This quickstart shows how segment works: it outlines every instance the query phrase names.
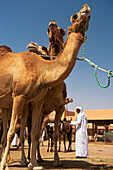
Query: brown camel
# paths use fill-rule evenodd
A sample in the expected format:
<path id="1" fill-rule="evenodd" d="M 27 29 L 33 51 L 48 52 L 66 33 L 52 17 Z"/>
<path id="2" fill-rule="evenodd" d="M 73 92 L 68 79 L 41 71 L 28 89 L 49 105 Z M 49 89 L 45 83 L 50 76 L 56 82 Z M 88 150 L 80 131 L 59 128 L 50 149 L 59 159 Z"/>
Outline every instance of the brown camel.
<path id="1" fill-rule="evenodd" d="M 71 130 L 69 130 L 69 126 L 70 126 L 68 121 L 64 121 L 62 122 L 60 121 L 58 125 L 58 130 L 59 144 L 59 152 L 60 150 L 61 141 L 61 137 L 63 134 L 64 146 L 64 150 L 66 153 L 66 144 L 65 146 L 66 137 L 67 137 L 71 134 L 67 133 Z M 55 123 L 55 120 L 56 112 L 54 111 L 52 112 L 48 115 L 44 117 L 44 118 L 41 129 L 42 129 L 42 132 L 44 130 L 48 123 Z M 69 103 L 74 101 L 70 98 L 66 98 L 65 104 L 68 104 Z M 71 149 L 70 142 L 69 144 L 68 151 L 70 147 Z"/>
<path id="2" fill-rule="evenodd" d="M 66 33 L 66 30 L 63 29 L 59 27 L 57 27 L 57 23 L 53 20 L 49 23 L 48 27 L 49 26 L 47 33 L 48 33 L 49 37 L 49 39 L 50 43 L 48 48 L 49 54 L 49 55 L 53 56 L 57 56 L 59 52 L 62 52 L 60 51 L 64 48 L 63 41 L 63 37 Z M 53 59 L 55 58 L 50 58 Z"/>
<path id="3" fill-rule="evenodd" d="M 41 132 L 42 132 L 49 122 L 50 123 L 54 123 L 55 122 L 55 118 L 56 112 L 54 111 L 52 112 L 44 117 L 44 118 L 41 128 Z M 65 105 L 72 102 L 74 101 L 70 98 L 66 97 L 65 100 Z"/>
<path id="4" fill-rule="evenodd" d="M 69 102 L 71 101 L 66 100 L 67 94 L 66 90 L 66 86 L 64 82 L 63 82 L 55 86 L 50 89 L 48 89 L 48 91 L 44 99 L 44 104 L 42 110 L 43 116 L 43 120 L 46 115 L 51 113 L 54 109 L 57 113 L 56 117 L 60 116 L 59 117 L 59 122 L 65 108 L 65 99 L 68 103 Z M 66 32 L 61 28 L 57 27 L 57 23 L 56 22 L 52 20 L 49 24 L 48 32 L 50 44 L 49 45 L 49 55 L 55 56 L 62 50 L 63 42 L 63 36 L 64 36 Z M 36 44 L 35 47 L 32 43 L 27 46 L 29 46 L 28 48 L 30 51 L 33 45 L 33 51 L 36 52 Z M 39 143 L 38 146 L 38 160 L 42 160 L 39 150 Z M 30 159 L 30 145 L 29 148 L 28 155 L 28 159 Z M 30 138 L 30 134 L 29 136 L 29 145 L 32 144 L 31 143 Z M 57 133 L 55 133 L 55 137 L 57 140 Z M 30 125 L 29 127 L 29 133 L 30 131 Z M 55 145 L 57 145 L 57 142 L 55 142 Z M 40 51 L 38 52 L 37 50 L 37 53 L 40 53 Z M 43 126 L 42 124 L 42 128 L 43 130 Z M 55 154 L 56 155 L 57 155 L 56 151 Z M 54 130 L 57 131 L 57 130 L 58 129 Z M 56 127 L 57 129 L 57 124 Z M 31 121 L 31 118 L 30 119 Z"/>
<path id="5" fill-rule="evenodd" d="M 65 99 L 69 104 L 68 97 L 66 100 L 67 95 L 65 83 L 64 82 L 54 87 L 51 89 L 53 90 L 49 89 L 47 94 L 45 98 L 46 104 L 44 104 L 43 111 L 44 109 L 43 117 L 48 113 L 61 107 L 65 109 Z M 56 27 L 56 22 L 52 20 L 49 24 L 48 32 L 50 43 L 50 45 L 48 46 L 52 47 L 52 50 L 49 51 L 50 55 L 51 55 L 55 56 L 58 52 L 59 53 L 62 48 L 63 38 L 63 37 L 65 34 L 65 30 L 61 29 L 63 28 Z M 35 43 L 32 42 L 26 47 L 30 50 L 28 51 L 34 52 L 41 55 L 48 55 L 47 50 L 48 49 L 44 46 L 39 46 Z M 21 164 L 24 165 L 27 163 L 24 151 L 24 142 L 23 138 L 25 138 L 21 136 L 22 151 Z M 28 159 L 30 159 L 30 143 L 31 145 L 30 135 L 29 138 L 28 142 L 29 144 Z M 4 144 L 2 141 L 3 146 L 2 145 L 1 154 L 6 143 L 6 137 L 6 136 L 3 135 L 5 138 L 3 141 L 5 141 Z M 39 145 L 38 147 L 38 160 L 42 161 L 42 159 L 39 150 Z M 28 127 L 29 129 L 29 134 L 31 131 L 31 127 L 29 123 Z M 31 121 L 31 117 L 30 115 L 28 118 L 30 121 L 28 120 L 28 122 L 32 122 Z M 49 98 L 51 94 L 51 100 L 48 100 L 48 96 Z M 5 127 L 4 125 L 4 132 L 6 132 Z M 44 59 L 48 59 L 47 57 L 43 57 Z M 65 110 L 62 110 L 62 114 L 63 112 Z M 5 125 L 7 121 L 3 124 Z M 57 103 L 56 105 L 55 107 L 55 103 Z M 5 119 L 6 121 L 6 117 L 5 115 Z M 30 105 L 29 105 L 30 107 L 32 106 Z M 54 97 L 53 95 L 54 92 Z M 31 112 L 29 113 L 31 114 Z M 57 155 L 56 153 L 55 155 Z M 60 102 L 57 102 L 58 101 Z"/>
<path id="6" fill-rule="evenodd" d="M 31 162 L 32 166 L 37 166 L 36 155 L 36 147 L 37 139 L 39 139 L 40 125 L 41 120 L 42 116 L 41 111 L 44 101 L 44 98 L 47 92 L 48 88 L 52 87 L 57 85 L 67 78 L 75 65 L 78 52 L 81 46 L 84 41 L 84 32 L 85 34 L 84 26 L 86 23 L 86 31 L 88 28 L 88 23 L 87 21 L 90 15 L 90 9 L 88 5 L 84 5 L 81 10 L 80 15 L 80 21 L 79 18 L 79 13 L 75 14 L 77 15 L 76 20 L 72 16 L 71 20 L 74 24 L 69 28 L 68 37 L 65 48 L 58 58 L 52 61 L 43 60 L 41 57 L 33 53 L 27 52 L 18 53 L 6 52 L 5 51 L 0 52 L 0 63 L 1 61 L 0 70 L 0 90 L 1 88 L 0 95 L 0 107 L 2 108 L 7 107 L 13 103 L 12 114 L 10 126 L 7 137 L 7 143 L 5 151 L 4 156 L 1 163 L 1 170 L 5 169 L 6 161 L 11 142 L 14 135 L 18 117 L 21 115 L 22 116 L 24 105 L 32 100 L 33 105 L 32 120 L 32 147 Z M 56 159 L 59 160 L 58 154 Z M 11 99 L 13 94 L 13 100 Z"/>
<path id="7" fill-rule="evenodd" d="M 62 51 L 64 45 L 63 44 L 63 37 L 66 33 L 66 30 L 63 29 L 59 27 L 57 27 L 57 23 L 53 20 L 49 23 L 48 27 L 49 26 L 48 30 L 47 31 L 48 36 L 49 34 L 49 39 L 50 43 L 48 49 L 46 49 L 48 48 L 44 46 L 40 46 L 36 43 L 32 42 L 27 45 L 27 49 L 31 52 L 37 53 L 38 54 L 42 56 L 43 58 L 48 60 L 56 58 L 59 52 L 61 52 L 61 49 Z M 49 55 L 51 57 L 46 57 Z"/>

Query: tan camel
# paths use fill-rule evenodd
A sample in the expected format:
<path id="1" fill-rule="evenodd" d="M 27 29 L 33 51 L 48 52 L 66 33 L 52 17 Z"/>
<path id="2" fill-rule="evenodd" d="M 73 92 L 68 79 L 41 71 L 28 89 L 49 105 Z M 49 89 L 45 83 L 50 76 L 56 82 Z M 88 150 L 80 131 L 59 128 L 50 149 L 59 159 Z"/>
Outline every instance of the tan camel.
<path id="1" fill-rule="evenodd" d="M 58 58 L 52 61 L 48 61 L 44 60 L 39 56 L 33 53 L 27 52 L 18 53 L 6 52 L 1 52 L 0 59 L 1 64 L 0 67 L 0 90 L 1 88 L 0 95 L 0 108 L 7 107 L 13 103 L 12 114 L 10 126 L 8 133 L 6 150 L 5 151 L 4 156 L 1 163 L 1 170 L 3 170 L 5 166 L 6 162 L 7 156 L 12 138 L 15 132 L 15 129 L 18 117 L 21 115 L 25 103 L 32 101 L 33 105 L 32 120 L 32 147 L 31 162 L 33 166 L 37 166 L 36 155 L 36 143 L 39 136 L 40 123 L 42 115 L 41 111 L 46 93 L 49 88 L 55 86 L 61 82 L 68 77 L 74 66 L 75 65 L 78 52 L 84 40 L 84 25 L 86 24 L 86 31 L 88 28 L 88 23 L 86 23 L 90 15 L 90 9 L 88 5 L 84 5 L 81 10 L 80 17 L 80 21 L 78 13 L 77 15 L 76 22 L 74 21 L 72 26 L 69 29 L 69 33 L 66 45 L 63 51 Z M 74 31 L 81 31 L 79 32 L 72 32 Z M 12 94 L 13 96 L 13 101 L 12 100 Z M 71 19 L 72 20 L 73 16 Z"/>
<path id="2" fill-rule="evenodd" d="M 43 108 L 44 113 L 43 114 L 43 118 L 48 112 L 48 114 L 52 112 L 50 111 L 57 110 L 58 110 L 58 108 L 64 108 L 64 109 L 62 109 L 62 114 L 63 112 L 65 108 L 65 100 L 69 103 L 68 98 L 66 100 L 67 95 L 65 83 L 63 81 L 62 83 L 51 89 L 49 89 L 46 95 L 45 100 L 46 101 Z M 61 29 L 63 28 L 56 27 L 57 23 L 56 22 L 52 20 L 49 24 L 48 32 L 50 43 L 50 45 L 49 46 L 53 49 L 49 51 L 50 55 L 54 55 L 52 56 L 58 55 L 56 54 L 60 52 L 61 48 L 62 50 L 63 37 L 65 34 L 65 30 Z M 32 42 L 26 47 L 30 50 L 28 51 L 34 52 L 41 55 L 48 55 L 47 50 L 48 49 L 44 46 L 40 46 L 37 44 Z M 22 153 L 21 162 L 22 165 L 26 165 L 27 163 L 24 151 L 24 144 L 23 140 L 24 136 L 23 137 L 21 136 Z M 6 134 L 5 136 L 3 135 L 5 138 L 3 141 L 5 141 L 5 142 L 2 142 L 3 146 L 2 145 L 1 154 L 6 143 L 6 138 Z M 42 161 L 41 154 L 40 156 L 39 147 L 38 149 L 38 160 Z M 30 147 L 29 145 L 28 158 L 29 160 L 30 158 Z M 5 117 L 6 122 L 4 122 L 4 125 L 6 124 L 7 123 L 6 116 L 3 114 Z M 4 128 L 4 132 L 6 132 L 7 128 L 6 130 L 5 125 Z M 30 121 L 31 123 L 31 116 L 29 116 Z M 51 97 L 48 101 L 48 96 L 49 98 L 51 94 Z M 31 128 L 29 124 L 29 132 Z M 29 144 L 30 146 L 30 142 L 31 143 L 29 139 Z M 48 59 L 47 57 L 44 59 Z M 62 115 L 60 112 L 60 116 Z M 57 133 L 54 134 L 57 135 Z M 57 154 L 58 153 L 54 154 L 57 155 Z M 56 102 L 56 107 L 55 105 Z M 54 92 L 54 96 L 53 94 Z M 23 122 L 25 122 L 24 120 Z M 23 127 L 22 129 L 24 129 Z M 29 123 L 29 120 L 28 121 Z M 56 126 L 57 128 L 57 125 Z M 23 130 L 22 131 L 23 133 Z"/>
<path id="3" fill-rule="evenodd" d="M 59 120 L 62 115 L 65 108 L 65 98 L 67 97 L 66 86 L 64 82 L 63 82 L 52 88 L 50 89 L 48 89 L 48 91 L 44 99 L 44 104 L 42 109 L 43 117 L 43 119 L 45 115 L 50 114 L 53 110 L 58 111 L 56 116 L 57 118 L 59 114 Z M 63 36 L 65 35 L 66 31 L 63 29 L 59 27 L 57 27 L 57 23 L 56 22 L 52 20 L 49 24 L 48 32 L 50 44 L 49 45 L 49 50 L 48 52 L 50 56 L 56 56 L 63 48 Z M 30 43 L 27 47 L 30 51 L 32 50 L 34 52 L 38 54 L 41 54 L 42 52 L 39 47 L 37 48 L 36 49 L 37 45 L 36 43 Z M 37 148 L 38 154 L 38 160 L 42 161 L 42 159 L 39 150 L 39 143 Z M 30 158 L 30 146 L 29 146 L 28 157 L 29 160 Z M 55 139 L 57 139 L 57 133 L 55 133 Z M 29 145 L 30 145 L 31 141 L 30 143 L 30 136 L 29 138 Z M 30 124 L 29 126 L 29 133 L 30 131 Z M 57 145 L 57 142 L 54 143 Z M 45 58 L 43 59 L 47 59 L 49 58 Z M 29 115 L 30 121 L 31 119 Z M 56 151 L 55 154 L 56 155 L 57 155 Z M 55 126 L 58 127 L 58 125 Z M 58 129 L 54 130 L 57 131 L 57 130 Z M 61 109 L 61 113 L 60 111 Z"/>
<path id="4" fill-rule="evenodd" d="M 40 46 L 36 43 L 32 42 L 27 45 L 27 49 L 31 52 L 38 53 L 36 54 L 42 55 L 43 58 L 48 60 L 53 59 L 55 58 L 52 56 L 56 56 L 54 57 L 56 58 L 58 54 L 63 48 L 63 36 L 66 34 L 66 30 L 63 29 L 59 27 L 57 27 L 57 23 L 53 20 L 49 23 L 48 27 L 49 25 L 49 27 L 47 31 L 48 36 L 49 34 L 49 39 L 50 43 L 48 49 L 46 49 L 48 48 L 44 46 Z M 51 56 L 52 57 L 47 57 L 47 55 Z"/>
<path id="5" fill-rule="evenodd" d="M 43 131 L 45 127 L 46 127 L 48 123 L 55 123 L 55 118 L 56 112 L 54 111 L 52 112 L 46 116 L 45 116 L 41 127 L 41 131 Z M 65 100 L 65 104 L 68 104 L 73 102 L 74 101 L 70 98 L 66 97 Z"/>
<path id="6" fill-rule="evenodd" d="M 64 47 L 63 42 L 63 37 L 66 33 L 66 30 L 63 29 L 59 27 L 57 27 L 57 23 L 53 20 L 49 23 L 48 27 L 49 25 L 49 27 L 47 32 L 49 36 L 49 39 L 50 43 L 48 49 L 50 57 L 51 56 L 56 56 L 57 58 L 58 53 L 61 52 L 61 51 L 63 48 Z"/>
<path id="7" fill-rule="evenodd" d="M 47 106 L 43 106 L 45 107 L 41 110 L 44 110 L 43 115 L 43 119 L 42 117 L 43 121 L 41 127 L 41 135 L 42 137 L 42 133 L 44 129 L 47 125 L 49 123 L 55 123 L 55 120 L 56 112 L 52 110 L 57 110 L 57 107 L 58 109 L 61 105 L 63 108 L 64 104 L 63 103 L 63 107 L 61 102 L 60 104 L 60 99 L 59 99 L 57 95 L 56 98 L 56 99 L 51 96 L 53 100 L 52 102 L 52 100 L 50 101 L 49 99 L 48 104 Z M 30 161 L 30 150 L 31 140 L 30 136 L 31 130 L 31 124 L 29 124 L 29 136 L 28 134 L 29 138 L 29 142 L 27 143 L 29 143 L 28 158 Z M 65 100 L 63 98 L 63 101 L 65 101 L 65 105 L 74 101 L 70 98 L 66 97 L 65 96 L 64 94 Z M 42 159 L 40 154 L 39 143 L 38 144 L 37 149 L 38 157 L 38 161 L 43 161 L 43 159 Z M 59 102 L 55 104 L 55 101 L 59 101 Z M 31 121 L 31 116 L 29 117 L 30 119 Z M 62 96 L 61 94 L 58 95 Z M 50 114 L 51 109 L 52 111 Z M 30 123 L 30 122 L 28 119 L 29 123 Z M 57 128 L 56 132 L 58 130 Z M 55 163 L 54 163 L 55 165 L 57 164 Z M 58 129 L 58 124 L 57 127 Z M 59 134 L 54 134 L 57 135 Z M 57 154 L 56 152 L 55 155 Z M 62 101 L 62 98 L 61 99 Z"/>

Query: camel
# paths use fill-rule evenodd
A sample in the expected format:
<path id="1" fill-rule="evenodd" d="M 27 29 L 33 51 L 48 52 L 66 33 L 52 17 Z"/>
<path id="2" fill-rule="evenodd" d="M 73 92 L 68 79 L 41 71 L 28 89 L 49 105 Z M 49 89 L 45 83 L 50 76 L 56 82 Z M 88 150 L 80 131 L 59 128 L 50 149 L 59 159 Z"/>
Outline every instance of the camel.
<path id="1" fill-rule="evenodd" d="M 39 46 L 37 43 L 31 42 L 27 45 L 27 49 L 31 52 L 33 52 L 37 54 L 42 56 L 43 59 L 50 60 L 49 53 L 49 52 L 46 46 Z M 48 57 L 47 58 L 47 56 L 48 56 Z"/>
<path id="2" fill-rule="evenodd" d="M 48 30 L 47 31 L 47 35 L 48 33 L 50 43 L 48 48 L 45 46 L 40 46 L 36 43 L 32 42 L 27 45 L 27 49 L 31 52 L 32 52 L 36 53 L 40 55 L 45 59 L 50 60 L 51 57 L 51 61 L 53 58 L 54 60 L 54 56 L 57 57 L 58 53 L 62 50 L 64 45 L 63 44 L 63 37 L 66 33 L 66 30 L 63 29 L 59 27 L 57 27 L 57 23 L 53 20 L 51 20 L 51 21 L 48 26 L 49 26 Z M 50 57 L 46 57 L 49 55 Z"/>
<path id="3" fill-rule="evenodd" d="M 64 82 L 61 82 L 61 83 L 56 86 L 55 86 L 50 89 L 48 89 L 48 91 L 44 99 L 44 104 L 42 109 L 43 117 L 44 120 L 44 116 L 51 113 L 54 109 L 55 110 L 57 111 L 59 108 L 59 112 L 56 114 L 58 115 L 60 113 L 60 115 L 59 120 L 62 115 L 65 108 L 65 99 L 69 104 L 68 97 L 66 100 L 67 95 L 66 88 L 66 86 Z M 57 23 L 56 22 L 52 20 L 49 24 L 48 32 L 50 44 L 49 45 L 49 55 L 55 56 L 56 55 L 61 51 L 63 42 L 63 36 L 65 35 L 66 31 L 59 27 L 57 27 Z M 28 49 L 31 50 L 31 49 L 34 51 L 32 52 L 40 53 L 40 49 L 38 47 L 38 50 L 36 48 L 36 44 L 31 43 L 28 45 Z M 38 160 L 42 160 L 39 150 L 39 143 L 38 146 Z M 28 159 L 30 159 L 30 145 L 29 148 L 28 155 Z M 30 138 L 30 134 L 29 136 L 29 145 L 32 144 L 31 143 Z M 56 138 L 57 140 L 57 133 L 55 133 Z M 61 111 L 62 109 L 61 114 L 60 112 L 60 108 L 62 108 Z M 29 125 L 29 133 L 31 127 Z M 42 125 L 42 130 L 43 128 L 43 123 Z M 55 144 L 57 144 L 56 141 Z M 57 153 L 54 154 L 57 155 Z M 45 59 L 47 59 L 46 57 Z M 31 118 L 30 119 L 31 121 Z M 57 128 L 57 125 L 56 126 Z M 56 130 L 57 132 L 57 129 Z"/>
<path id="4" fill-rule="evenodd" d="M 66 152 L 66 145 L 65 144 L 66 136 L 69 136 L 70 135 L 69 131 L 70 132 L 69 126 L 69 122 L 67 121 L 60 122 L 62 121 L 60 121 L 58 125 L 58 129 L 59 143 L 59 150 L 60 152 L 61 139 L 61 135 L 63 135 L 64 139 L 63 137 L 64 141 L 64 148 Z M 49 114 L 50 115 L 45 116 L 41 127 L 41 131 L 43 131 L 49 122 L 50 123 L 55 123 L 55 120 L 56 112 L 54 111 Z M 74 101 L 70 98 L 66 98 L 65 100 L 65 104 L 67 104 L 71 102 L 72 102 Z M 71 151 L 71 144 L 69 143 L 68 151 L 70 149 Z"/>
<path id="5" fill-rule="evenodd" d="M 49 24 L 48 32 L 50 43 L 49 47 L 50 46 L 53 49 L 47 52 L 47 48 L 44 46 L 39 46 L 38 44 L 31 42 L 32 43 L 28 44 L 27 49 L 29 49 L 29 51 L 34 52 L 40 55 L 48 55 L 48 52 L 49 54 L 54 56 L 58 54 L 62 48 L 63 38 L 64 34 L 65 36 L 66 31 L 59 27 L 56 27 L 57 23 L 56 22 L 52 20 Z M 65 110 L 65 100 L 69 103 L 68 98 L 64 99 L 67 95 L 65 83 L 63 81 L 63 85 L 62 83 L 56 86 L 55 88 L 49 89 L 47 94 L 45 98 L 45 100 L 47 100 L 46 104 L 44 104 L 45 109 L 44 109 L 43 118 L 46 111 L 47 112 L 49 113 L 55 109 L 59 109 L 57 108 L 62 106 Z M 21 138 L 22 143 L 22 154 L 21 161 L 22 165 L 25 165 L 27 163 L 24 152 L 24 142 Z M 29 134 L 28 141 L 29 145 L 28 158 L 30 161 L 30 147 L 31 143 L 30 136 Z M 42 161 L 41 154 L 40 156 L 39 147 L 38 149 L 38 160 Z M 28 125 L 29 133 L 31 132 L 31 127 L 32 126 Z M 48 95 L 50 96 L 51 94 L 51 101 L 49 100 L 48 102 Z M 48 59 L 50 57 L 43 57 L 44 59 Z M 58 91 L 54 93 L 55 94 L 53 98 L 53 93 L 55 91 L 57 90 Z M 55 107 L 55 102 L 56 104 L 58 100 L 59 101 L 57 105 Z M 30 121 L 31 123 L 31 116 L 29 116 Z M 4 145 L 3 146 L 1 152 L 3 151 Z M 5 136 L 5 140 L 6 141 L 6 138 Z M 63 109 L 62 112 L 63 114 Z M 4 128 L 5 130 L 5 125 Z M 58 90 L 56 89 L 58 88 Z M 24 137 L 20 137 L 22 138 Z M 5 142 L 5 144 L 7 143 Z M 31 112 L 30 113 L 31 115 Z M 29 123 L 29 120 L 28 121 Z"/>
<path id="6" fill-rule="evenodd" d="M 46 126 L 47 131 L 48 141 L 48 145 L 47 152 L 49 152 L 50 143 L 51 141 L 51 147 L 50 151 L 53 152 L 53 135 L 54 131 L 53 126 L 49 125 Z"/>
<path id="7" fill-rule="evenodd" d="M 59 27 L 57 27 L 57 23 L 53 20 L 49 23 L 48 27 L 49 26 L 47 33 L 48 33 L 50 43 L 48 48 L 49 54 L 49 55 L 53 56 L 57 56 L 59 52 L 61 52 L 64 47 L 63 41 L 63 37 L 66 33 L 66 30 L 63 29 Z M 53 59 L 55 58 L 50 58 Z"/>
<path id="8" fill-rule="evenodd" d="M 37 166 L 36 153 L 36 147 L 37 139 L 39 139 L 40 124 L 42 116 L 42 112 L 41 112 L 44 101 L 44 98 L 48 90 L 48 88 L 53 87 L 59 84 L 68 77 L 72 70 L 76 62 L 77 55 L 81 46 L 84 41 L 84 33 L 85 35 L 84 25 L 86 25 L 86 30 L 88 29 L 90 12 L 90 7 L 86 3 L 82 8 L 79 16 L 79 13 L 76 14 L 76 20 L 75 15 L 71 17 L 72 25 L 68 29 L 68 38 L 65 47 L 63 51 L 56 59 L 52 61 L 48 61 L 43 59 L 35 53 L 25 52 L 18 53 L 8 52 L 7 53 L 5 49 L 0 51 L 0 63 L 1 61 L 0 70 L 0 90 L 1 88 L 0 95 L 0 108 L 8 108 L 13 102 L 11 121 L 10 126 L 7 137 L 7 143 L 5 151 L 3 158 L 1 162 L 1 170 L 5 169 L 6 161 L 11 142 L 14 135 L 18 117 L 20 116 L 24 117 L 26 115 L 22 115 L 25 103 L 32 102 L 33 106 L 32 119 L 32 130 L 31 134 L 32 142 L 32 147 L 31 162 L 32 166 Z M 58 154 L 56 160 L 59 161 Z M 13 100 L 12 98 L 13 95 Z"/>
<path id="9" fill-rule="evenodd" d="M 44 128 L 46 127 L 48 123 L 54 123 L 55 121 L 55 117 L 56 113 L 57 112 L 53 111 L 51 113 L 46 115 L 44 118 L 41 128 L 41 132 L 43 132 Z M 65 105 L 69 104 L 67 103 L 72 103 L 73 101 L 73 99 L 66 97 L 65 100 Z"/>
<path id="10" fill-rule="evenodd" d="M 72 125 L 71 127 L 69 123 L 71 122 L 69 121 L 67 121 L 65 117 L 63 121 L 60 121 L 59 126 L 59 148 L 58 152 L 62 151 L 61 150 L 60 147 L 61 149 L 61 136 L 63 136 L 64 148 L 64 152 L 69 151 L 71 151 L 71 144 L 72 130 Z M 66 150 L 66 139 L 67 139 L 69 143 L 68 148 L 68 150 Z"/>

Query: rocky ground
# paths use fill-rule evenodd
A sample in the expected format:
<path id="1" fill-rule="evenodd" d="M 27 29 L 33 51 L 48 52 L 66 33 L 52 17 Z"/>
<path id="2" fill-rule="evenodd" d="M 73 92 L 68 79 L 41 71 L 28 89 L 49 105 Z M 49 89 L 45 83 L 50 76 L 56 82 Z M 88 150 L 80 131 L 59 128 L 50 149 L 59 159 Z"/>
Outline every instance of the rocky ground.
<path id="1" fill-rule="evenodd" d="M 54 154 L 53 152 L 47 152 L 47 141 L 45 141 L 44 144 L 44 146 L 41 146 L 41 154 L 44 161 L 43 163 L 39 163 L 39 165 L 44 166 L 42 167 L 46 170 L 50 170 L 54 169 L 57 170 L 61 169 L 64 170 L 79 169 L 77 170 L 86 169 L 107 169 L 112 170 L 113 168 L 113 142 L 112 145 L 106 145 L 103 143 L 93 143 L 93 142 L 88 144 L 89 154 L 89 155 L 87 158 L 83 159 L 84 158 L 79 159 L 75 157 L 75 145 L 74 141 L 72 144 L 72 148 L 73 152 L 64 152 L 63 149 L 63 142 L 62 145 L 62 150 L 59 154 L 60 159 L 63 165 L 61 166 L 63 167 L 55 167 L 53 166 Z M 20 161 L 21 155 L 21 147 L 18 151 L 14 148 L 12 148 L 11 151 L 11 156 L 12 160 L 9 164 L 9 170 L 28 170 L 28 168 L 26 167 L 21 167 Z M 27 154 L 27 144 L 26 142 L 25 148 L 26 156 Z"/>

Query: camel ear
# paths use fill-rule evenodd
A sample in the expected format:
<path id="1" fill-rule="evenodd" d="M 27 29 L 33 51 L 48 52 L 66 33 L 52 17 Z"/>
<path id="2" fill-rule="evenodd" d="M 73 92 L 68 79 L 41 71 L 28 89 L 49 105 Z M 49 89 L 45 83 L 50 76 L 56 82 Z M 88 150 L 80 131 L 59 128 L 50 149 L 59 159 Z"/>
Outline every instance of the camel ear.
<path id="1" fill-rule="evenodd" d="M 61 28 L 60 29 L 60 33 L 64 35 L 66 34 L 66 30 L 65 30 Z"/>
<path id="2" fill-rule="evenodd" d="M 50 33 L 50 29 L 48 27 L 47 32 L 48 35 Z"/>
<path id="3" fill-rule="evenodd" d="M 74 23 L 78 16 L 77 13 L 75 14 L 72 16 L 71 16 L 70 20 L 73 24 Z"/>

